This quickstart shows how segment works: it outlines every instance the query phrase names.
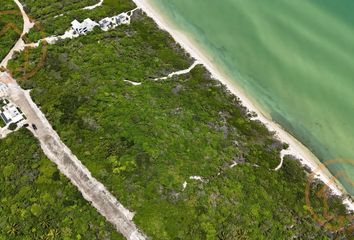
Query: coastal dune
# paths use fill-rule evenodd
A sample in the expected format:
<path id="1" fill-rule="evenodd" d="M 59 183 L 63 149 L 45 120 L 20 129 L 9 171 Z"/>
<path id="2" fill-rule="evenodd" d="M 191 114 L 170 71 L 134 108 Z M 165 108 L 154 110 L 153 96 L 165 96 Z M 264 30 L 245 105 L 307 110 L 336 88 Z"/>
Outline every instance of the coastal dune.
<path id="1" fill-rule="evenodd" d="M 310 168 L 311 170 L 316 172 L 316 177 L 322 181 L 337 195 L 347 194 L 343 186 L 337 180 L 333 181 L 334 177 L 312 152 L 279 125 L 276 123 L 259 108 L 245 95 L 244 91 L 237 86 L 235 84 L 228 75 L 221 70 L 215 63 L 210 56 L 203 51 L 193 39 L 192 37 L 181 31 L 170 22 L 166 18 L 151 2 L 144 0 L 133 0 L 138 7 L 140 8 L 157 23 L 160 28 L 170 33 L 174 40 L 180 44 L 188 53 L 200 63 L 204 65 L 212 75 L 216 79 L 226 85 L 228 89 L 240 99 L 242 103 L 248 110 L 256 113 L 257 117 L 252 118 L 252 120 L 259 120 L 271 131 L 276 133 L 276 137 L 283 142 L 287 143 L 290 147 L 281 155 L 286 154 L 292 155 L 301 160 L 302 164 Z M 354 204 L 351 199 L 347 198 L 343 201 L 347 205 L 348 209 L 354 210 Z"/>

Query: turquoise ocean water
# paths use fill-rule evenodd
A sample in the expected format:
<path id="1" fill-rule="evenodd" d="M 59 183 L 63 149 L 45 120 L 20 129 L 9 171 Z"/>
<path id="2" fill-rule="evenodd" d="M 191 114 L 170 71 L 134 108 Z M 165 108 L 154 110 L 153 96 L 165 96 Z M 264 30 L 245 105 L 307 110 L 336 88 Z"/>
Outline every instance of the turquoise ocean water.
<path id="1" fill-rule="evenodd" d="M 177 0 L 149 0 L 176 26 L 190 35 L 215 61 L 256 104 L 311 150 L 323 163 L 339 162 L 328 166 L 333 175 L 344 173 L 352 180 L 340 178 L 341 182 L 350 193 L 354 196 L 354 188 L 351 184 L 354 180 L 354 16 L 354 1 L 350 0 L 334 1 L 330 0 Z"/>

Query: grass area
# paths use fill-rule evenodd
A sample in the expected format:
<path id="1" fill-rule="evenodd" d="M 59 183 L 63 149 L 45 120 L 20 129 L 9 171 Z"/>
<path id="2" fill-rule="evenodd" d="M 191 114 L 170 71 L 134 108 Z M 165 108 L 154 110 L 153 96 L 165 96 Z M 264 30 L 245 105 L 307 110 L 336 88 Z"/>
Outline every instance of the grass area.
<path id="1" fill-rule="evenodd" d="M 41 29 L 45 34 L 47 36 L 60 35 L 70 28 L 71 24 L 70 23 L 75 19 L 82 21 L 87 18 L 97 21 L 105 17 L 118 15 L 120 13 L 134 9 L 136 4 L 129 0 L 105 0 L 101 6 L 91 10 L 84 10 L 83 7 L 90 6 L 96 4 L 99 0 L 70 1 L 52 0 L 50 5 L 47 1 L 20 0 L 27 6 L 31 6 L 26 8 L 28 14 L 36 19 L 41 25 Z M 43 34 L 39 32 L 37 28 L 33 28 L 27 37 L 33 42 L 35 42 L 42 38 Z"/>
<path id="2" fill-rule="evenodd" d="M 48 47 L 48 54 L 44 67 L 28 80 L 21 82 L 23 88 L 33 88 L 32 95 L 63 140 L 99 180 L 127 207 L 136 213 L 134 220 L 145 233 L 155 239 L 325 239 L 352 237 L 350 231 L 334 231 L 319 225 L 311 216 L 305 201 L 306 174 L 298 161 L 288 157 L 280 171 L 273 171 L 280 161 L 279 152 L 285 147 L 259 121 L 250 121 L 250 114 L 239 102 L 237 98 L 229 93 L 221 83 L 213 79 L 203 67 L 197 67 L 189 74 L 162 81 L 151 81 L 152 78 L 164 76 L 173 71 L 187 68 L 193 62 L 167 33 L 163 32 L 145 15 L 136 13 L 130 26 L 122 26 L 109 32 L 95 31 L 76 39 L 62 41 Z M 338 198 L 330 196 L 330 212 L 335 216 L 349 216 Z M 315 193 L 322 184 L 316 182 L 310 192 L 316 212 L 323 210 L 320 199 Z M 9 64 L 14 70 L 21 64 L 22 58 L 18 56 Z M 189 176 L 203 176 L 204 182 L 191 180 Z M 130 85 L 123 80 L 142 82 L 139 86 Z M 241 163 L 233 168 L 228 167 L 235 161 Z M 186 180 L 188 186 L 183 191 L 183 184 Z M 34 56 L 37 50 L 31 50 Z"/>
<path id="3" fill-rule="evenodd" d="M 0 109 L 1 109 L 6 105 L 6 101 L 2 99 L 0 99 Z"/>
<path id="4" fill-rule="evenodd" d="M 22 31 L 22 17 L 19 10 L 17 6 L 13 0 L 2 0 L 0 7 L 0 59 L 2 60 L 7 54 L 19 38 Z M 9 23 L 13 24 L 6 32 L 6 30 Z"/>
<path id="5" fill-rule="evenodd" d="M 13 133 L 4 140 L 0 140 L 0 183 L 0 199 L 1 203 L 0 212 L 0 239 L 117 239 L 123 239 L 103 217 L 85 200 L 74 186 L 60 173 L 55 165 L 44 156 L 38 144 L 27 130 L 20 130 L 19 132 Z"/>
<path id="6" fill-rule="evenodd" d="M 5 122 L 0 118 L 0 128 L 2 128 L 6 126 Z"/>

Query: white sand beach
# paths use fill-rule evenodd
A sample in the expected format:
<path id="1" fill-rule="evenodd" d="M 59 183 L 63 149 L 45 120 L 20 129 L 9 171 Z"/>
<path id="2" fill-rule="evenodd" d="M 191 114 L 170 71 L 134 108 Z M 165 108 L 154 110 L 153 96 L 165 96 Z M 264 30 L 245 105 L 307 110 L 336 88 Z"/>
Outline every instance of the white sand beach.
<path id="1" fill-rule="evenodd" d="M 300 159 L 302 164 L 308 166 L 311 170 L 316 172 L 316 177 L 323 181 L 335 194 L 339 195 L 346 194 L 344 187 L 337 181 L 333 181 L 333 177 L 332 175 L 312 152 L 290 134 L 283 129 L 280 125 L 272 121 L 260 108 L 256 106 L 234 82 L 224 73 L 222 71 L 204 51 L 195 42 L 188 34 L 181 31 L 168 20 L 153 4 L 146 0 L 133 0 L 139 8 L 140 8 L 157 23 L 160 28 L 170 33 L 176 42 L 177 42 L 194 58 L 208 69 L 214 78 L 226 85 L 229 90 L 239 98 L 244 106 L 250 111 L 257 113 L 257 117 L 253 118 L 254 120 L 258 120 L 265 124 L 270 131 L 276 132 L 276 135 L 281 141 L 289 144 L 289 149 L 285 150 L 284 153 L 292 155 Z M 344 202 L 348 207 L 350 209 L 354 211 L 354 204 L 348 197 Z"/>

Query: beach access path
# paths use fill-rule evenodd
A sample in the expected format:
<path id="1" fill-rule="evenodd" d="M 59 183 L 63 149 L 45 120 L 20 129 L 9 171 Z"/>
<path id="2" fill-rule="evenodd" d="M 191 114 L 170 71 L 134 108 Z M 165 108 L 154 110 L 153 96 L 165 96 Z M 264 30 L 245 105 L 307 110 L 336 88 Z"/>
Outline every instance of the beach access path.
<path id="1" fill-rule="evenodd" d="M 247 108 L 250 112 L 254 112 L 258 115 L 250 120 L 261 121 L 271 132 L 275 132 L 275 137 L 281 141 L 290 145 L 284 154 L 292 155 L 298 159 L 302 165 L 306 166 L 318 174 L 314 177 L 320 180 L 330 188 L 335 195 L 345 196 L 344 203 L 347 207 L 347 208 L 354 211 L 354 203 L 350 197 L 345 197 L 347 193 L 339 181 L 333 181 L 334 177 L 329 171 L 310 150 L 275 122 L 258 107 L 250 98 L 246 96 L 245 92 L 235 84 L 235 83 L 215 62 L 212 57 L 207 54 L 194 39 L 171 22 L 150 0 L 132 0 L 136 4 L 138 8 L 142 9 L 146 14 L 154 20 L 161 29 L 168 32 L 176 42 L 180 44 L 183 49 L 190 54 L 190 56 L 204 66 L 211 74 L 213 78 L 218 80 L 227 87 L 230 92 L 239 98 L 243 106 Z M 279 165 L 273 170 L 279 170 L 282 166 L 282 160 Z"/>

